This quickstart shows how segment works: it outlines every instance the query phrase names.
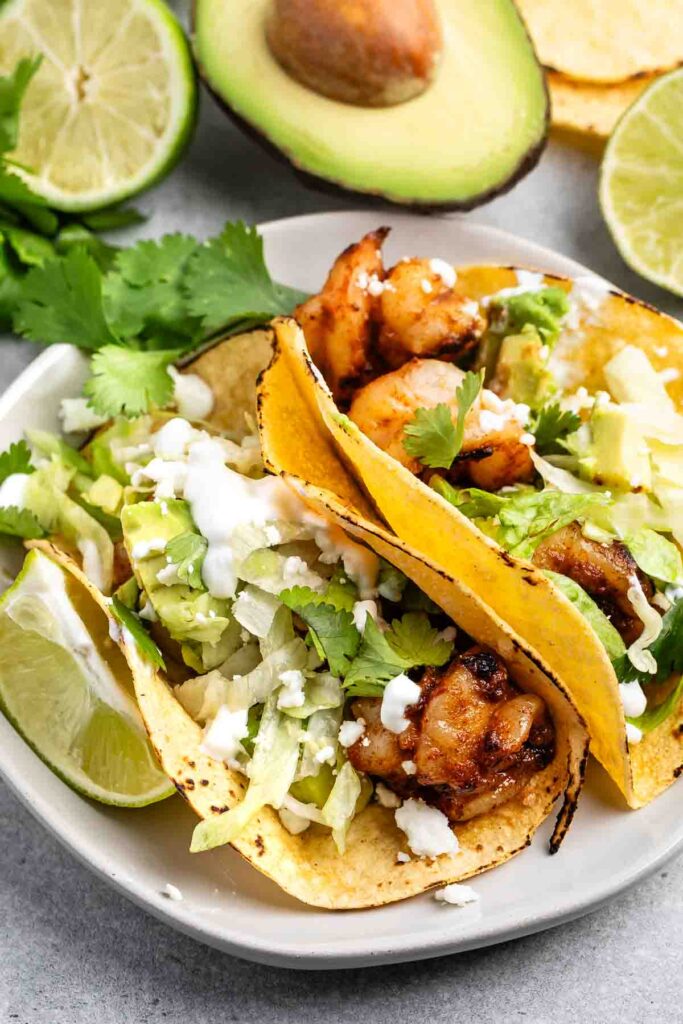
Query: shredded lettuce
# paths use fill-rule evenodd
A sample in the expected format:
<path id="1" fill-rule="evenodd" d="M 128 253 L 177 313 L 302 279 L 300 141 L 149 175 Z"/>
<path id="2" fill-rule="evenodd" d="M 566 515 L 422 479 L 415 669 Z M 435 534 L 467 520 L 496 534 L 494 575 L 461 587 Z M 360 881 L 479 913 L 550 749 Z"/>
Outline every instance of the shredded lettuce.
<path id="1" fill-rule="evenodd" d="M 653 579 L 665 584 L 674 584 L 683 583 L 683 560 L 677 546 L 655 531 L 644 527 L 635 533 L 628 535 L 625 539 L 625 543 L 641 571 Z"/>
<path id="2" fill-rule="evenodd" d="M 242 802 L 223 814 L 201 822 L 194 830 L 190 852 L 202 852 L 231 842 L 238 837 L 254 815 L 267 805 L 277 808 L 281 807 L 295 776 L 299 757 L 299 742 L 300 724 L 277 710 L 275 695 L 271 695 L 265 703 L 257 735 L 255 739 L 253 756 L 249 765 L 249 784 Z"/>
<path id="3" fill-rule="evenodd" d="M 545 574 L 571 602 L 584 617 L 592 628 L 603 645 L 611 661 L 622 657 L 625 653 L 626 648 L 620 635 L 607 617 L 581 586 L 571 579 L 563 575 L 550 570 L 543 570 Z"/>
<path id="4" fill-rule="evenodd" d="M 232 613 L 237 621 L 254 636 L 261 638 L 267 637 L 280 604 L 277 598 L 252 585 L 247 585 L 238 595 L 232 606 Z"/>
<path id="5" fill-rule="evenodd" d="M 332 746 L 336 752 L 338 748 L 338 735 L 344 709 L 340 706 L 327 709 L 322 709 L 313 713 L 306 724 L 306 738 L 303 744 L 301 757 L 296 776 L 297 781 L 317 776 L 321 770 L 322 766 L 315 756 L 318 752 L 328 746 Z"/>
<path id="6" fill-rule="evenodd" d="M 361 793 L 361 783 L 358 775 L 348 760 L 340 768 L 331 792 L 322 810 L 323 822 L 332 829 L 332 837 L 339 852 L 343 854 L 345 850 L 347 833 L 354 816 L 357 803 Z"/>

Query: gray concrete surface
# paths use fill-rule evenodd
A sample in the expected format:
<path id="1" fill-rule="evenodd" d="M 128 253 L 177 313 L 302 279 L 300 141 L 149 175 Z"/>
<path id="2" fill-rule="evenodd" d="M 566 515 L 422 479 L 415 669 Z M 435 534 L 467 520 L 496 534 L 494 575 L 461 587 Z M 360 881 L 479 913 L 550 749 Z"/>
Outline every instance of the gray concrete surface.
<path id="1" fill-rule="evenodd" d="M 683 859 L 677 861 L 607 907 L 562 928 L 491 949 L 420 964 L 337 973 L 303 974 L 249 965 L 196 944 L 149 917 L 93 877 L 57 845 L 4 788 L 0 786 L 0 834 L 3 852 L 0 873 L 0 1024 L 210 1024 L 231 1020 L 241 1024 L 383 1022 L 523 1021 L 540 1024 L 683 1021 L 680 961 L 683 944 Z M 205 97 L 200 129 L 187 159 L 166 182 L 139 202 L 151 216 L 142 232 L 155 235 L 178 225 L 204 235 L 228 216 L 255 221 L 353 205 L 305 190 L 290 173 L 238 133 Z M 505 228 L 575 257 L 636 294 L 680 315 L 682 304 L 635 277 L 621 262 L 601 221 L 596 201 L 597 162 L 594 155 L 554 142 L 535 171 L 509 195 L 470 215 L 475 221 Z M 0 386 L 5 387 L 36 353 L 30 344 L 5 343 L 0 350 Z"/>

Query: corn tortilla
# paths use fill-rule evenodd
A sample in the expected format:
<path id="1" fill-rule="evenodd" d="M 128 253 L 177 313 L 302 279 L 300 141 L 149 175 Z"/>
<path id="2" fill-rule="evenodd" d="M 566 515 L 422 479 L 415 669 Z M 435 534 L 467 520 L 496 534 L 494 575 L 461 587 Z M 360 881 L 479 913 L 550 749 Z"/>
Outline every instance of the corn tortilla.
<path id="1" fill-rule="evenodd" d="M 377 510 L 392 530 L 414 550 L 442 568 L 486 602 L 497 617 L 530 646 L 553 678 L 562 679 L 587 723 L 591 737 L 591 749 L 620 788 L 629 806 L 636 808 L 646 804 L 675 780 L 683 765 L 683 701 L 677 712 L 629 749 L 617 677 L 603 646 L 584 618 L 537 567 L 508 555 L 461 513 L 374 444 L 337 408 L 325 383 L 310 359 L 303 334 L 295 321 L 283 317 L 274 323 L 278 345 L 297 369 L 297 378 L 308 391 L 305 400 L 310 409 L 314 400 L 341 453 L 372 498 Z M 565 331 L 553 352 L 553 366 L 572 388 L 584 385 L 591 391 L 607 388 L 602 367 L 626 344 L 640 346 L 657 370 L 672 365 L 683 370 L 683 325 L 625 294 L 609 292 L 598 311 L 585 311 L 577 330 Z M 517 284 L 516 269 L 485 266 L 459 268 L 456 291 L 477 300 Z M 679 408 L 683 408 L 683 371 L 668 389 Z M 571 290 L 572 281 L 547 274 L 545 283 Z"/>
<path id="2" fill-rule="evenodd" d="M 561 74 L 550 72 L 547 77 L 551 98 L 552 122 L 555 127 L 582 133 L 602 139 L 607 138 L 624 112 L 654 80 L 655 76 L 649 75 L 613 84 L 596 84 L 575 81 Z"/>

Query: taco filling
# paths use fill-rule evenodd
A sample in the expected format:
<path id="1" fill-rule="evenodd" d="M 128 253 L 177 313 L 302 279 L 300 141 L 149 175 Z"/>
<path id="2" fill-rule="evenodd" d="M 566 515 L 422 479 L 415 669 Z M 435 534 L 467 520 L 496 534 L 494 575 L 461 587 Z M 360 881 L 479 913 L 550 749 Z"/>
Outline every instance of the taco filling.
<path id="1" fill-rule="evenodd" d="M 349 248 L 338 258 L 322 291 L 295 310 L 313 361 L 323 375 L 343 416 L 327 411 L 327 422 L 341 443 L 353 424 L 380 449 L 443 498 L 509 554 L 540 569 L 583 616 L 604 649 L 618 680 L 629 745 L 634 745 L 678 710 L 683 694 L 683 416 L 680 411 L 683 336 L 674 323 L 613 293 L 592 278 L 571 282 L 528 271 L 466 268 L 459 272 L 445 261 L 407 258 L 385 271 L 380 250 L 386 232 L 380 229 Z M 402 512 L 391 508 L 383 482 L 392 469 L 371 472 L 360 457 L 357 462 L 364 484 L 389 522 L 403 538 L 416 544 L 420 529 L 419 514 L 409 537 Z"/>

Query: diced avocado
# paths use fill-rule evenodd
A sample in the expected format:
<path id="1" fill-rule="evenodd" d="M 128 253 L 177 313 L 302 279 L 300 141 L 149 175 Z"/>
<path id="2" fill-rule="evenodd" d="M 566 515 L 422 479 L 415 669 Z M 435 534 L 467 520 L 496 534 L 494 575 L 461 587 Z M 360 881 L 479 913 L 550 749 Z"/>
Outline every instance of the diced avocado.
<path id="1" fill-rule="evenodd" d="M 579 460 L 582 474 L 607 487 L 630 490 L 638 489 L 651 490 L 652 480 L 649 450 L 644 440 L 640 425 L 625 409 L 612 403 L 595 407 L 590 420 L 591 441 L 587 453 Z"/>
<path id="2" fill-rule="evenodd" d="M 111 476 L 104 474 L 96 479 L 83 495 L 84 499 L 90 504 L 98 507 L 110 514 L 114 515 L 119 511 L 123 498 L 123 486 Z"/>
<path id="3" fill-rule="evenodd" d="M 290 74 L 270 48 L 266 29 L 274 6 L 270 0 L 196 0 L 194 20 L 194 43 L 199 72 L 239 125 L 281 153 L 298 170 L 343 189 L 380 196 L 401 204 L 469 208 L 505 189 L 535 165 L 547 134 L 548 103 L 543 74 L 522 20 L 512 0 L 441 0 L 437 7 L 444 41 L 438 63 L 432 62 L 433 79 L 420 96 L 388 106 L 366 106 L 330 98 Z M 379 58 L 379 74 L 402 63 L 391 50 L 400 33 L 385 32 L 378 35 L 379 46 L 386 45 Z M 391 25 L 391 5 L 375 2 L 354 26 L 355 37 L 374 23 L 373 8 Z M 355 5 L 326 3 L 332 20 L 328 36 L 338 42 L 338 20 L 355 11 Z M 331 60 L 330 48 L 309 20 L 302 28 L 326 59 Z M 361 40 L 359 45 L 349 47 L 343 52 L 377 54 Z M 354 82 L 359 69 L 353 66 L 346 77 Z"/>
<path id="4" fill-rule="evenodd" d="M 312 804 L 321 809 L 327 800 L 334 784 L 335 778 L 332 767 L 328 764 L 323 764 L 317 775 L 307 777 L 294 783 L 290 789 L 291 795 L 300 802 Z M 373 784 L 366 775 L 359 775 L 361 789 L 356 806 L 355 814 L 360 813 L 370 800 L 374 790 Z"/>
<path id="5" fill-rule="evenodd" d="M 552 373 L 548 370 L 546 355 L 543 351 L 544 344 L 538 332 L 532 327 L 527 327 L 519 334 L 511 335 L 504 338 L 501 345 L 492 386 L 497 393 L 518 403 L 525 403 L 533 409 L 540 408 L 557 389 Z"/>
<path id="6" fill-rule="evenodd" d="M 157 573 L 168 567 L 166 555 L 147 550 L 144 557 L 134 557 L 135 551 L 145 551 L 145 542 L 155 541 L 166 542 L 185 532 L 197 532 L 187 503 L 180 500 L 168 500 L 163 507 L 158 502 L 144 501 L 123 507 L 122 523 L 126 547 L 136 576 L 159 619 L 173 639 L 183 642 L 217 644 L 227 629 L 237 628 L 231 615 L 229 602 L 213 598 L 207 591 L 194 588 L 182 582 L 167 585 L 159 581 Z M 200 652 L 195 652 L 195 658 L 200 659 Z"/>
<path id="7" fill-rule="evenodd" d="M 140 591 L 135 577 L 131 576 L 128 580 L 117 588 L 114 595 L 122 604 L 131 609 L 136 608 Z"/>
<path id="8" fill-rule="evenodd" d="M 660 411 L 664 410 L 675 411 L 675 406 L 663 382 L 642 349 L 627 345 L 604 366 L 604 374 L 610 393 L 617 402 L 645 404 L 653 406 Z"/>
<path id="9" fill-rule="evenodd" d="M 313 804 L 319 808 L 323 807 L 331 791 L 334 781 L 333 768 L 328 764 L 322 764 L 317 775 L 307 777 L 293 784 L 290 789 L 292 796 L 303 803 Z"/>

